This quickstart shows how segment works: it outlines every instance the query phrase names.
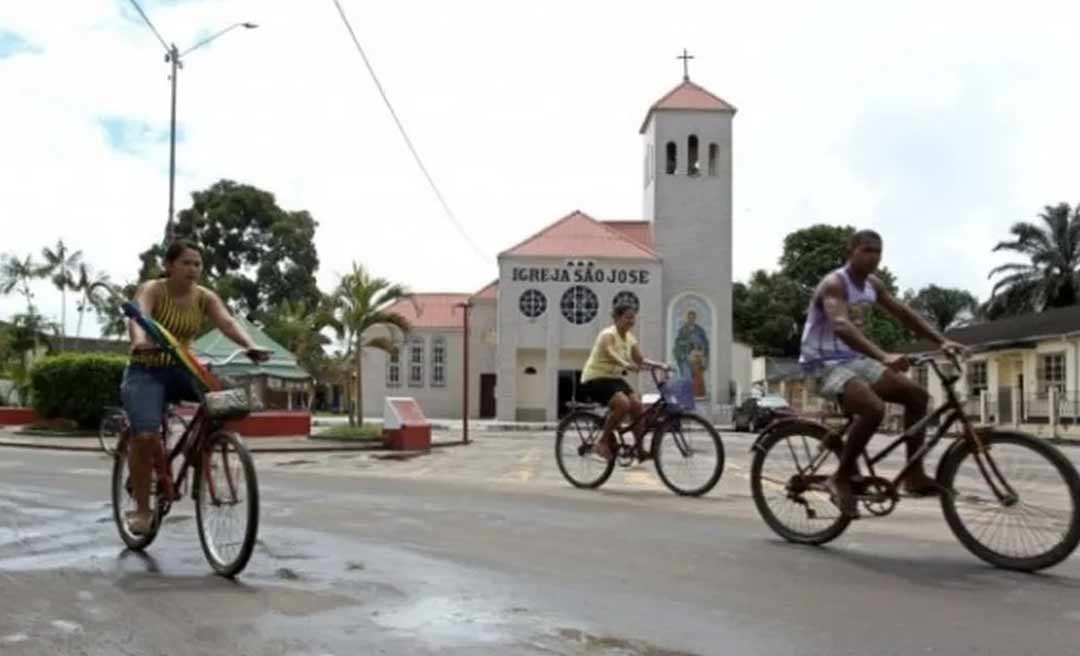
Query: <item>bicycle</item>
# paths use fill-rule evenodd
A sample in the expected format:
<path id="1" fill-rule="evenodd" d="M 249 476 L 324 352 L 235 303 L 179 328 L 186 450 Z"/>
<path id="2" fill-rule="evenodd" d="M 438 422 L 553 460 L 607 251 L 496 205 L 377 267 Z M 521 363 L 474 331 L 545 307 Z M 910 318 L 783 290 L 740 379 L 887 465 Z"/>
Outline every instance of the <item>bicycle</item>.
<path id="1" fill-rule="evenodd" d="M 720 479 L 724 464 L 724 450 L 720 435 L 709 420 L 682 408 L 667 388 L 668 370 L 658 377 L 658 367 L 650 367 L 650 373 L 660 395 L 656 402 L 648 406 L 636 421 L 617 428 L 615 433 L 618 444 L 615 459 L 601 459 L 594 454 L 594 446 L 602 435 L 607 412 L 599 404 L 570 402 L 571 412 L 562 419 L 556 429 L 555 452 L 557 465 L 568 482 L 578 488 L 597 489 L 609 479 L 617 463 L 624 468 L 649 459 L 654 461 L 661 480 L 673 492 L 681 496 L 701 496 L 710 491 Z M 625 440 L 624 435 L 635 430 L 643 437 L 650 433 L 650 447 L 647 451 Z M 698 469 L 705 474 L 701 482 L 696 482 Z M 687 478 L 695 481 L 684 484 Z"/>
<path id="2" fill-rule="evenodd" d="M 928 364 L 941 381 L 947 400 L 873 456 L 865 449 L 860 460 L 867 473 L 853 479 L 857 502 L 872 516 L 886 516 L 894 510 L 901 497 L 897 486 L 916 461 L 934 448 L 953 424 L 960 423 L 960 433 L 939 460 L 935 478 L 942 491 L 940 501 L 945 521 L 963 546 L 984 561 L 1001 568 L 1032 572 L 1058 564 L 1072 553 L 1080 541 L 1080 475 L 1068 459 L 1053 445 L 1026 434 L 989 428 L 976 429 L 965 414 L 954 386 L 961 377 L 961 366 L 956 354 L 946 353 L 951 367 L 947 373 L 932 357 L 911 357 L 912 366 Z M 773 531 L 790 542 L 822 545 L 840 536 L 854 518 L 843 515 L 834 505 L 824 483 L 839 462 L 844 437 L 854 421 L 850 418 L 839 433 L 818 422 L 801 417 L 774 423 L 759 435 L 752 447 L 751 491 L 759 513 Z M 877 475 L 873 468 L 910 436 L 939 421 L 938 429 L 891 480 Z M 1050 487 L 1054 481 L 1065 487 Z M 1019 535 L 1008 534 L 1015 528 Z"/>
<path id="3" fill-rule="evenodd" d="M 106 406 L 104 414 L 99 424 L 98 438 L 102 450 L 108 455 L 114 456 L 116 452 L 116 447 L 121 435 L 129 427 L 128 416 L 121 406 Z M 168 432 L 182 433 L 187 430 L 188 421 L 176 412 L 176 406 L 170 404 L 163 419 L 162 430 Z M 175 428 L 178 423 L 179 429 Z"/>
<path id="4" fill-rule="evenodd" d="M 193 417 L 170 451 L 168 429 L 161 432 L 151 468 L 151 522 L 146 534 L 134 534 L 129 530 L 128 517 L 136 510 L 129 467 L 128 447 L 132 438 L 130 427 L 122 433 L 114 457 L 111 485 L 113 517 L 123 542 L 132 551 L 143 551 L 154 541 L 173 504 L 182 499 L 189 470 L 194 470 L 190 496 L 195 504 L 197 530 L 205 557 L 215 572 L 231 579 L 246 567 L 256 544 L 259 520 L 259 491 L 253 458 L 238 434 L 225 428 L 224 421 L 245 417 L 250 411 L 250 400 L 244 390 L 224 390 L 219 380 L 212 375 L 211 369 L 229 364 L 248 350 L 238 349 L 222 361 L 204 366 L 166 330 L 151 318 L 145 317 L 134 304 L 124 300 L 104 282 L 90 288 L 102 286 L 120 300 L 124 315 L 138 324 L 158 347 L 186 370 L 192 378 L 199 401 Z M 226 514 L 242 506 L 237 518 Z M 216 529 L 230 532 L 220 536 Z"/>

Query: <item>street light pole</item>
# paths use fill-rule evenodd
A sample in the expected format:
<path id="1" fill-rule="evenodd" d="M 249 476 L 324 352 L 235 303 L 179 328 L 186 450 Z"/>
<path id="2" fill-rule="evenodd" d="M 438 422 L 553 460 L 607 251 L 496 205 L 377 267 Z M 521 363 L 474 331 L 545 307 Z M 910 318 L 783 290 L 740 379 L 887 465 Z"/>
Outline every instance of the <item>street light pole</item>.
<path id="1" fill-rule="evenodd" d="M 164 235 L 166 244 L 172 241 L 174 234 L 175 200 L 176 142 L 176 120 L 177 86 L 178 71 L 183 67 L 182 58 L 197 49 L 206 45 L 237 27 L 242 27 L 246 29 L 255 29 L 257 25 L 250 22 L 242 22 L 233 24 L 194 45 L 181 53 L 175 44 L 171 44 L 167 49 L 165 59 L 171 66 L 171 76 L 170 154 L 169 171 L 169 197 L 167 222 Z"/>
<path id="2" fill-rule="evenodd" d="M 178 50 L 175 44 L 172 44 L 165 60 L 171 63 L 171 106 L 170 129 L 170 154 L 169 177 L 169 198 L 167 222 L 165 232 L 165 244 L 171 243 L 173 236 L 175 177 L 176 124 L 177 74 L 180 67 Z"/>

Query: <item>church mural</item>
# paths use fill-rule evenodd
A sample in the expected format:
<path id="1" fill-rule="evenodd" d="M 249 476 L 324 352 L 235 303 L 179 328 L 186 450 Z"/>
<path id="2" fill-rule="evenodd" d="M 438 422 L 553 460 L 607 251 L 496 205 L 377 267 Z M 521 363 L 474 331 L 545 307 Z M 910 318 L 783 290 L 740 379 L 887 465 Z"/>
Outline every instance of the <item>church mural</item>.
<path id="1" fill-rule="evenodd" d="M 674 336 L 671 355 L 676 365 L 680 378 L 691 380 L 695 397 L 701 399 L 708 398 L 707 375 L 710 359 L 711 330 L 713 323 L 710 307 L 704 299 L 695 295 L 686 295 L 678 299 L 673 306 L 669 334 Z"/>

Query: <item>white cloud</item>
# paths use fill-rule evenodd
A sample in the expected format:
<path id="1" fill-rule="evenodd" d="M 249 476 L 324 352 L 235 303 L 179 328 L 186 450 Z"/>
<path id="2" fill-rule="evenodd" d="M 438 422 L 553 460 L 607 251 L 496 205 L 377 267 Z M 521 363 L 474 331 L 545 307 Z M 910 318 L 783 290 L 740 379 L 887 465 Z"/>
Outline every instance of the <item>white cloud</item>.
<path id="1" fill-rule="evenodd" d="M 886 234 L 887 262 L 904 286 L 959 285 L 985 296 L 987 271 L 998 261 L 988 251 L 1014 221 L 1031 218 L 1045 202 L 1080 201 L 1075 174 L 1080 128 L 1073 118 L 1080 96 L 1075 61 L 1080 11 L 1066 1 L 997 8 L 984 3 L 765 3 L 470 2 L 366 3 L 344 0 L 344 5 L 396 108 L 452 207 L 477 242 L 492 255 L 576 207 L 602 218 L 640 217 L 640 121 L 648 105 L 679 80 L 678 50 L 693 50 L 692 77 L 739 107 L 735 136 L 735 274 L 775 265 L 783 234 L 816 221 L 874 225 Z M 286 209 L 308 209 L 320 223 L 317 239 L 324 288 L 355 259 L 418 290 L 475 290 L 495 276 L 495 263 L 478 258 L 446 220 L 407 153 L 330 1 L 208 0 L 146 5 L 158 29 L 182 48 L 234 21 L 254 20 L 260 29 L 235 31 L 189 57 L 179 79 L 179 116 L 185 139 L 178 148 L 177 206 L 185 207 L 190 193 L 226 176 L 271 190 Z M 168 128 L 168 71 L 158 43 L 124 1 L 82 0 L 77 3 L 0 5 L 0 24 L 36 48 L 0 59 L 5 98 L 0 175 L 0 251 L 34 252 L 62 237 L 118 279 L 133 276 L 137 254 L 162 233 L 166 210 L 168 145 L 151 138 L 133 153 L 110 147 L 100 120 L 116 116 L 158 132 Z M 58 295 L 41 286 L 41 305 L 58 316 Z M 21 308 L 17 297 L 0 298 L 0 317 Z"/>

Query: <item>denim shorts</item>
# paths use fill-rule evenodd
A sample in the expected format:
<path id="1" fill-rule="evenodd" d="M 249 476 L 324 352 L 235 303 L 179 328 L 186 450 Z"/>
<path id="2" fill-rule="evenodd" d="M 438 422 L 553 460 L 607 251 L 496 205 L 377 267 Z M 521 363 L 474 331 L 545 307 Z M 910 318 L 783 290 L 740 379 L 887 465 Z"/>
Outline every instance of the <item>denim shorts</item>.
<path id="1" fill-rule="evenodd" d="M 125 370 L 121 386 L 121 396 L 123 407 L 128 417 L 134 434 L 156 433 L 160 431 L 167 404 L 185 401 L 199 401 L 187 371 L 177 365 L 162 367 L 148 367 L 144 365 L 132 363 Z"/>
<path id="2" fill-rule="evenodd" d="M 819 377 L 819 393 L 823 396 L 835 398 L 843 393 L 846 385 L 849 381 L 856 378 L 861 379 L 871 385 L 879 381 L 887 368 L 881 363 L 870 358 L 861 357 L 852 360 L 836 363 L 826 364 Z"/>

